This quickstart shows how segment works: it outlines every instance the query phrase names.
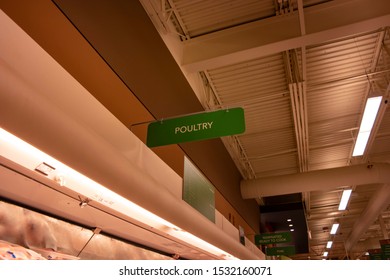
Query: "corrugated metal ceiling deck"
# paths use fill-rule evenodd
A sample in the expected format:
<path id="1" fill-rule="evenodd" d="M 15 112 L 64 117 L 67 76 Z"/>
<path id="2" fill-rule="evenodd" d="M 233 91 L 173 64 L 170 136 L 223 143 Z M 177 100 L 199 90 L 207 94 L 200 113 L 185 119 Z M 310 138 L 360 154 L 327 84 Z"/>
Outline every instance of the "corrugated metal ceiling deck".
<path id="1" fill-rule="evenodd" d="M 215 69 L 210 69 L 205 71 L 214 91 L 218 96 L 221 106 L 226 107 L 242 106 L 245 110 L 246 126 L 246 134 L 237 137 L 247 155 L 256 176 L 260 174 L 274 175 L 293 171 L 296 172 L 296 154 L 294 128 L 291 116 L 291 108 L 286 80 L 282 53 L 271 56 Z M 276 155 L 279 163 L 281 158 L 284 164 L 279 164 L 279 168 L 269 163 Z"/>
<path id="2" fill-rule="evenodd" d="M 266 0 L 262 1 L 246 0 L 234 1 L 222 0 L 214 1 L 168 0 L 164 8 L 174 13 L 170 18 L 178 33 L 181 41 L 191 42 L 195 38 L 200 46 L 212 36 L 214 40 L 210 48 L 224 49 L 214 63 L 197 64 L 197 70 L 205 80 L 205 91 L 211 91 L 214 97 L 204 102 L 206 109 L 240 106 L 244 107 L 247 129 L 245 134 L 233 137 L 225 143 L 245 178 L 271 176 L 338 167 L 373 160 L 390 163 L 390 113 L 383 107 L 375 139 L 366 155 L 357 159 L 351 156 L 366 99 L 370 95 L 380 94 L 389 97 L 390 57 L 389 21 L 385 19 L 386 25 L 378 17 L 389 13 L 389 6 L 383 0 L 375 7 L 366 0 L 353 1 L 297 0 L 280 1 Z M 342 189 L 329 192 L 313 192 L 302 195 L 306 206 L 308 225 L 311 233 L 310 252 L 294 258 L 321 258 L 330 237 L 329 230 L 336 218 L 340 219 L 341 227 L 340 234 L 334 237 L 334 246 L 329 258 L 344 258 L 347 254 L 343 245 L 354 224 L 378 187 L 374 186 L 352 186 L 354 190 L 347 212 L 337 211 Z M 246 37 L 230 35 L 253 27 L 253 22 L 264 23 L 268 31 L 272 30 L 275 22 L 275 52 L 266 47 L 262 48 L 269 54 L 252 56 L 245 54 L 245 49 L 238 48 L 237 54 L 230 63 L 225 40 L 217 41 L 224 36 L 242 39 Z M 283 19 L 287 23 L 298 22 L 301 35 L 297 44 L 291 38 L 294 26 L 283 25 Z M 373 20 L 377 27 L 359 30 L 352 25 L 364 20 Z M 378 229 L 374 233 L 370 227 L 361 239 L 378 238 Z M 362 257 L 367 246 L 354 254 L 351 258 Z M 351 13 L 353 7 L 365 7 L 366 11 Z M 235 47 L 246 42 L 228 41 Z M 325 14 L 333 18 L 327 22 L 321 19 Z M 334 18 L 334 15 L 344 15 L 344 18 Z M 387 219 L 386 224 L 385 232 L 390 226 Z M 382 216 L 387 217 L 389 213 L 385 211 Z M 159 3 L 151 1 L 156 8 Z M 253 38 L 261 33 L 252 33 Z M 284 36 L 284 41 L 276 41 Z M 315 12 L 319 15 L 316 21 Z M 312 33 L 306 34 L 309 29 Z"/>
<path id="3" fill-rule="evenodd" d="M 232 1 L 228 0 L 202 1 L 174 0 L 168 1 L 171 8 L 173 8 L 181 25 L 181 27 L 185 34 L 191 38 L 234 26 L 256 20 L 260 18 L 268 17 L 274 14 L 274 0 L 261 1 L 251 0 Z"/>

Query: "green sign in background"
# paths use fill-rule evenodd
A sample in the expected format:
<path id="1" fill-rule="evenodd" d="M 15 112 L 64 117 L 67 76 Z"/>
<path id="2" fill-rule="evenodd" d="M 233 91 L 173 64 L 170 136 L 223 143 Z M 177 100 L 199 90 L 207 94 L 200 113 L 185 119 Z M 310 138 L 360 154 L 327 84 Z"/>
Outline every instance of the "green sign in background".
<path id="1" fill-rule="evenodd" d="M 388 260 L 386 259 L 390 259 L 390 239 L 386 239 L 384 240 L 380 240 L 380 242 L 382 254 L 383 259 Z"/>
<path id="2" fill-rule="evenodd" d="M 293 246 L 287 246 L 283 247 L 276 247 L 266 248 L 266 255 L 271 256 L 282 256 L 280 255 L 286 256 L 290 256 L 295 254 L 295 247 Z"/>
<path id="3" fill-rule="evenodd" d="M 370 260 L 381 260 L 383 259 L 383 255 L 381 249 L 370 249 L 372 250 L 368 250 L 369 254 Z"/>
<path id="4" fill-rule="evenodd" d="M 390 244 L 386 244 L 381 246 L 383 258 L 386 259 L 390 259 Z"/>
<path id="5" fill-rule="evenodd" d="M 213 185 L 208 180 L 197 168 L 189 159 L 185 158 L 184 165 L 183 192 L 183 200 L 189 204 L 195 209 L 211 221 L 215 223 L 215 189 Z"/>
<path id="6" fill-rule="evenodd" d="M 257 235 L 255 235 L 255 244 L 258 245 L 278 244 L 279 243 L 287 243 L 292 241 L 292 237 L 290 232 L 282 232 L 278 233 L 268 233 Z"/>
<path id="7" fill-rule="evenodd" d="M 148 127 L 147 138 L 147 147 L 153 147 L 192 141 L 209 139 L 232 135 L 243 133 L 245 130 L 245 121 L 243 108 L 232 108 L 209 112 L 206 112 L 158 121 L 150 123 Z"/>

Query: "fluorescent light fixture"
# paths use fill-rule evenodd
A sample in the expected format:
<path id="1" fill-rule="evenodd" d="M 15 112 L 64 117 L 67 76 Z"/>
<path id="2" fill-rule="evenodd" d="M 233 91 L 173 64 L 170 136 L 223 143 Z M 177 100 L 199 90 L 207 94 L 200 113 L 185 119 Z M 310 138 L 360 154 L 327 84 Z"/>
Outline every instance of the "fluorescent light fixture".
<path id="1" fill-rule="evenodd" d="M 352 191 L 352 189 L 346 189 L 345 191 L 344 189 L 342 196 L 339 206 L 338 210 L 342 210 L 341 211 L 345 210 L 349 201 Z"/>
<path id="2" fill-rule="evenodd" d="M 293 227 L 293 224 L 289 224 L 289 227 Z"/>
<path id="3" fill-rule="evenodd" d="M 213 245 L 199 238 L 188 232 L 180 230 L 176 232 L 175 237 L 184 240 L 189 243 L 199 248 L 201 248 L 207 251 L 208 252 L 212 252 L 217 255 L 225 259 L 232 260 L 237 260 L 239 259 Z"/>
<path id="4" fill-rule="evenodd" d="M 59 176 L 64 179 L 61 186 L 65 187 L 89 199 L 89 202 L 94 201 L 121 213 L 140 223 L 159 230 L 166 234 L 204 250 L 223 259 L 237 259 L 237 258 L 207 242 L 181 229 L 175 225 L 154 214 L 94 181 L 24 141 L 3 129 L 0 127 L 0 155 L 13 161 L 31 170 L 35 170 L 37 166 L 43 162 L 54 169 L 44 176 L 58 183 Z"/>
<path id="5" fill-rule="evenodd" d="M 296 231 L 292 228 L 292 229 L 289 230 L 292 232 Z"/>
<path id="6" fill-rule="evenodd" d="M 333 243 L 333 241 L 328 241 L 326 247 L 326 248 L 330 249 L 332 247 Z"/>
<path id="7" fill-rule="evenodd" d="M 376 117 L 379 110 L 382 99 L 382 96 L 368 98 L 363 115 L 359 131 L 357 138 L 352 156 L 359 156 L 363 155 L 370 136 L 371 131 L 373 126 L 375 122 Z"/>
<path id="8" fill-rule="evenodd" d="M 327 257 L 328 256 L 328 252 L 326 250 L 323 254 L 324 257 Z"/>
<path id="9" fill-rule="evenodd" d="M 56 182 L 59 175 L 66 179 L 64 186 L 84 196 L 107 206 L 124 214 L 129 214 L 129 216 L 143 223 L 151 225 L 159 229 L 164 227 L 175 228 L 176 226 L 139 206 L 103 186 L 80 173 L 17 137 L 1 128 L 0 129 L 0 144 L 4 149 L 0 150 L 1 155 L 31 170 L 36 170 L 36 166 L 42 165 L 42 161 L 46 165 L 51 167 L 52 171 L 46 174 L 46 177 Z"/>
<path id="10" fill-rule="evenodd" d="M 334 235 L 334 233 L 335 235 L 339 227 L 339 223 L 334 223 L 336 224 L 333 224 L 331 229 L 330 234 Z"/>

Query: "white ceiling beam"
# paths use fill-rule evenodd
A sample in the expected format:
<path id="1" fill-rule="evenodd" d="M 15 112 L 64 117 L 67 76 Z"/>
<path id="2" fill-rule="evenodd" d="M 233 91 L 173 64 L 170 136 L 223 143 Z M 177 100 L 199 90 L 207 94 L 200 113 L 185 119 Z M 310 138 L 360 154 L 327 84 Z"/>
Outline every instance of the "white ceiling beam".
<path id="1" fill-rule="evenodd" d="M 299 13 L 295 12 L 289 15 L 274 17 L 254 22 L 191 39 L 183 43 L 183 55 L 181 65 L 184 70 L 190 72 L 202 71 L 241 62 L 246 60 L 258 58 L 296 48 L 302 48 L 327 41 L 376 30 L 390 25 L 390 6 L 386 0 L 378 0 L 373 6 L 371 1 L 363 0 L 356 1 L 343 1 L 327 6 L 308 8 L 304 9 L 305 17 L 306 34 L 302 34 Z M 370 11 L 365 14 L 364 9 Z"/>
<path id="2" fill-rule="evenodd" d="M 272 176 L 248 180 L 242 180 L 240 184 L 242 197 L 245 199 L 291 194 L 300 192 L 317 191 L 330 191 L 338 189 L 341 186 L 360 185 L 375 184 L 390 184 L 390 164 L 386 163 L 376 163 L 371 165 L 364 164 L 317 170 L 300 173 L 280 175 L 281 176 Z"/>

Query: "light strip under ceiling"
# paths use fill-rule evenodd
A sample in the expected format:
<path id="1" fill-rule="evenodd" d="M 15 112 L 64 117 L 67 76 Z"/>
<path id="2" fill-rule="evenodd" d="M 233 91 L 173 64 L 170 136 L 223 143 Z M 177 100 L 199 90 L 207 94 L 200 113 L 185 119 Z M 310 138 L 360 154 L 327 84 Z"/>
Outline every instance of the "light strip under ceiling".
<path id="1" fill-rule="evenodd" d="M 333 224 L 331 229 L 330 234 L 334 235 L 334 233 L 335 235 L 339 227 L 339 223 L 334 223 L 336 224 Z"/>
<path id="2" fill-rule="evenodd" d="M 344 190 L 341 198 L 338 210 L 342 211 L 345 210 L 348 204 L 352 191 L 352 189 L 347 189 L 345 190 Z"/>
<path id="3" fill-rule="evenodd" d="M 363 115 L 358 135 L 356 141 L 352 156 L 360 156 L 364 154 L 368 141 L 370 137 L 371 131 L 375 122 L 377 114 L 379 110 L 382 99 L 382 96 L 378 96 L 374 97 L 368 98 Z"/>

